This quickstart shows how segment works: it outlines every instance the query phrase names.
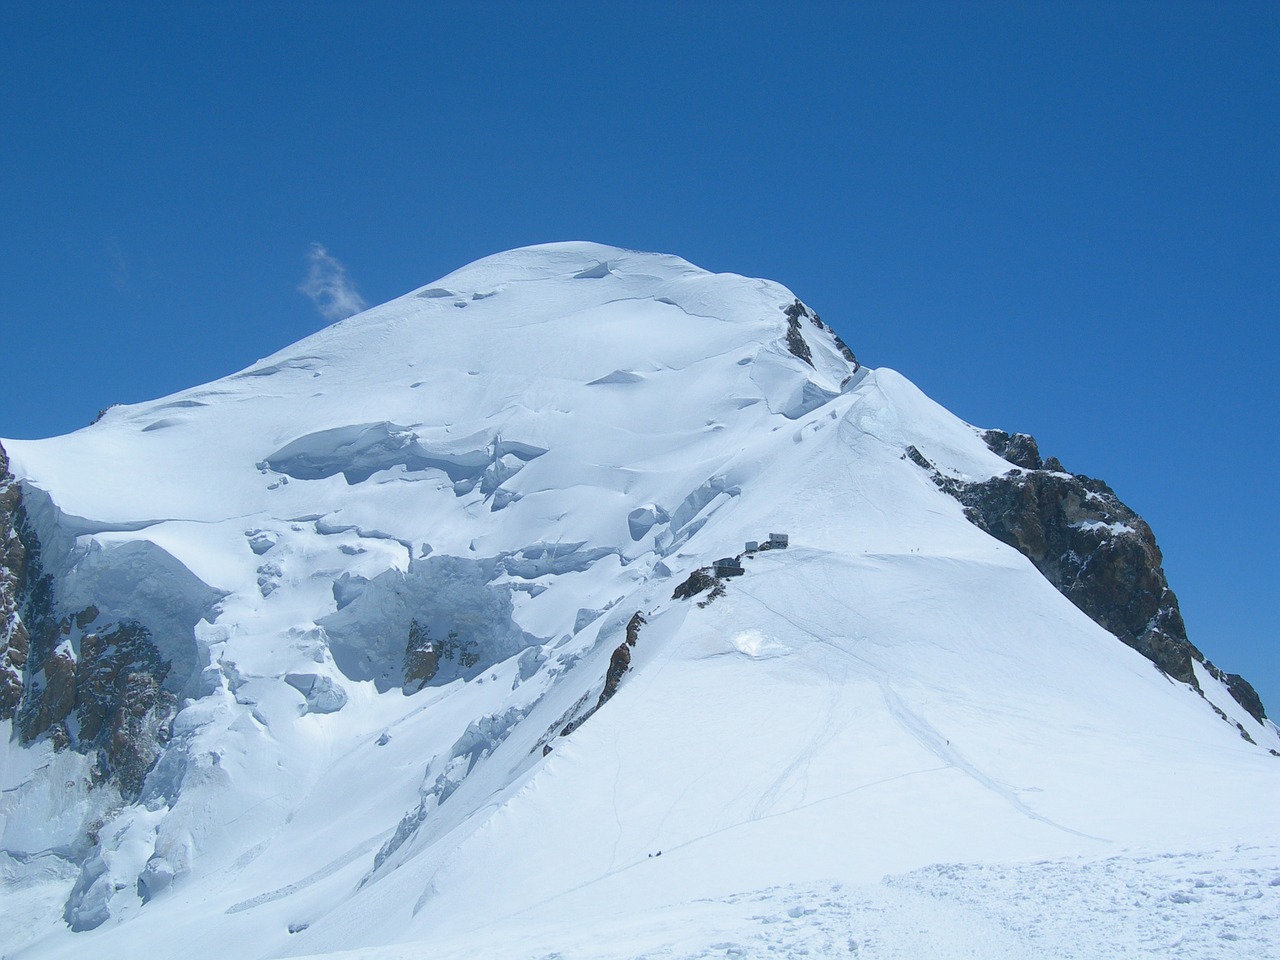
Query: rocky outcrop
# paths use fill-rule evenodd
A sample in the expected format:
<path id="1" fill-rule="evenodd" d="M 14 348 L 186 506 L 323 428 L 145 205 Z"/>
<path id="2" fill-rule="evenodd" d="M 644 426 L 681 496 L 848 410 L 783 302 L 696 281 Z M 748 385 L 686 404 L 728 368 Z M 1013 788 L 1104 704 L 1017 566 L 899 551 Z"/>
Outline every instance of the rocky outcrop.
<path id="1" fill-rule="evenodd" d="M 816 313 L 810 312 L 809 317 L 814 326 L 828 333 L 833 340 L 834 344 L 845 360 L 852 364 L 852 373 L 856 373 L 860 368 L 860 364 L 853 352 L 836 332 L 833 328 L 824 323 Z"/>
<path id="2" fill-rule="evenodd" d="M 4 571 L 0 578 L 0 636 L 6 640 L 2 656 L 3 715 L 14 718 L 16 729 L 29 741 L 25 731 L 37 726 L 40 732 L 65 717 L 74 706 L 74 655 L 61 647 L 59 625 L 53 611 L 53 580 L 43 570 L 40 544 L 28 525 L 21 488 L 10 471 L 7 458 L 0 447 L 0 535 L 3 539 Z M 60 746 L 68 742 L 65 730 L 55 734 L 55 744 Z"/>
<path id="3" fill-rule="evenodd" d="M 140 795 L 147 773 L 153 768 L 169 738 L 177 698 L 163 686 L 171 666 L 159 654 L 147 628 L 132 622 L 115 624 L 96 632 L 84 632 L 79 638 L 79 654 L 71 641 L 76 621 L 93 617 L 92 607 L 77 618 L 67 618 L 59 624 L 60 641 L 49 655 L 34 664 L 18 715 L 18 731 L 26 743 L 48 734 L 57 747 L 71 746 L 96 757 L 96 771 L 101 778 L 114 780 L 129 799 Z"/>
<path id="4" fill-rule="evenodd" d="M 1226 673 L 1217 669 L 1210 663 L 1206 662 L 1206 666 L 1212 674 L 1224 684 L 1233 697 L 1255 720 L 1262 722 L 1266 717 L 1265 709 L 1259 696 L 1251 684 L 1240 675 Z"/>
<path id="5" fill-rule="evenodd" d="M 1194 685 L 1193 661 L 1204 658 L 1187 639 L 1175 594 L 1169 589 L 1162 567 L 1162 557 L 1149 526 L 1118 499 L 1105 483 L 1091 478 L 1043 470 L 1034 470 L 968 485 L 957 493 L 970 519 L 993 536 L 1023 552 L 1059 590 L 1099 624 L 1136 649 L 1171 676 Z"/>
<path id="6" fill-rule="evenodd" d="M 427 627 L 416 619 L 411 619 L 405 650 L 403 691 L 406 695 L 419 691 L 438 675 L 446 663 L 454 668 L 449 677 L 470 670 L 480 662 L 480 656 L 476 642 L 470 639 L 461 639 L 457 631 L 450 630 L 444 640 L 436 641 L 430 635 Z"/>
<path id="7" fill-rule="evenodd" d="M 783 310 L 788 320 L 788 331 L 786 337 L 787 348 L 794 356 L 813 366 L 811 349 L 802 334 L 801 319 L 808 319 L 814 326 L 828 334 L 845 360 L 852 364 L 854 374 L 861 367 L 852 351 L 833 329 L 823 322 L 820 317 L 797 299 Z"/>
<path id="8" fill-rule="evenodd" d="M 648 623 L 645 618 L 638 610 L 629 621 L 626 628 L 626 635 L 625 642 L 633 648 L 636 644 L 638 639 L 640 627 Z"/>
<path id="9" fill-rule="evenodd" d="M 786 337 L 786 341 L 789 352 L 809 365 L 813 366 L 811 351 L 801 332 L 800 318 L 808 315 L 808 309 L 797 299 L 793 304 L 785 308 L 785 313 L 788 319 L 788 331 Z"/>
<path id="10" fill-rule="evenodd" d="M 1169 676 L 1199 689 L 1192 663 L 1201 662 L 1257 720 L 1266 717 L 1260 701 L 1248 682 L 1217 670 L 1188 639 L 1176 596 L 1169 586 L 1162 567 L 1163 558 L 1150 527 L 1101 480 L 1066 472 L 1055 458 L 1042 459 L 1036 441 L 1028 435 L 991 430 L 981 434 L 990 449 L 1016 468 L 982 482 L 966 482 L 942 475 L 921 451 L 909 446 L 906 456 L 929 472 L 936 484 L 963 504 L 967 518 L 989 534 L 1020 551 L 1065 596 L 1101 626 L 1144 655 Z"/>
<path id="11" fill-rule="evenodd" d="M 59 750 L 68 746 L 95 757 L 95 773 L 118 784 L 124 797 L 136 798 L 168 739 L 177 697 L 163 686 L 171 666 L 159 653 L 146 626 L 128 621 L 93 626 L 100 616 L 97 607 L 89 606 L 72 615 L 59 617 L 55 611 L 53 578 L 44 569 L 40 542 L 28 525 L 20 488 L 9 471 L 7 458 L 0 447 L 0 718 L 14 718 L 17 735 L 26 743 L 47 736 Z"/>
<path id="12" fill-rule="evenodd" d="M 625 674 L 630 668 L 632 657 L 631 648 L 636 646 L 640 629 L 647 621 L 640 611 L 636 611 L 627 624 L 625 639 L 611 654 L 609 666 L 606 672 L 604 686 L 595 704 L 591 707 L 560 727 L 564 717 L 552 726 L 560 728 L 559 736 L 567 737 L 585 723 L 607 702 L 615 695 Z M 577 713 L 588 702 L 586 695 L 569 710 L 567 717 Z M 543 756 L 547 755 L 550 751 L 542 740 L 544 745 Z"/>
<path id="13" fill-rule="evenodd" d="M 601 706 L 614 696 L 621 682 L 623 675 L 630 669 L 631 657 L 631 647 L 625 642 L 616 647 L 612 654 L 606 675 L 604 687 L 597 703 L 597 708 Z"/>
<path id="14" fill-rule="evenodd" d="M 625 641 L 613 651 L 606 675 L 604 687 L 596 705 L 596 709 L 602 706 L 616 693 L 624 674 L 630 669 L 631 659 L 631 648 L 636 646 L 640 629 L 647 621 L 638 610 L 627 624 Z"/>
<path id="15" fill-rule="evenodd" d="M 988 447 L 999 456 L 1013 464 L 1028 470 L 1039 470 L 1044 468 L 1036 440 L 1031 436 L 1023 433 L 1009 434 L 1000 430 L 986 430 L 981 435 Z"/>
<path id="16" fill-rule="evenodd" d="M 720 582 L 712 574 L 710 568 L 703 567 L 695 570 L 674 589 L 672 600 L 685 600 L 717 586 Z"/>
<path id="17" fill-rule="evenodd" d="M 106 776 L 113 776 L 125 797 L 136 798 L 141 794 L 147 774 L 154 768 L 171 736 L 173 716 L 176 710 L 176 697 L 162 687 L 162 679 L 154 672 L 128 670 L 118 675 L 97 739 L 107 763 Z"/>
<path id="18" fill-rule="evenodd" d="M 404 658 L 404 673 L 403 688 L 406 693 L 415 692 L 422 689 L 438 673 L 440 662 L 440 651 L 426 629 L 414 618 L 409 628 Z"/>
<path id="19" fill-rule="evenodd" d="M 7 454 L 0 445 L 0 720 L 13 718 L 22 698 L 24 673 L 29 653 L 29 636 L 20 614 L 19 605 L 25 584 L 26 568 L 26 549 L 16 530 L 21 499 L 20 489 L 9 471 Z"/>

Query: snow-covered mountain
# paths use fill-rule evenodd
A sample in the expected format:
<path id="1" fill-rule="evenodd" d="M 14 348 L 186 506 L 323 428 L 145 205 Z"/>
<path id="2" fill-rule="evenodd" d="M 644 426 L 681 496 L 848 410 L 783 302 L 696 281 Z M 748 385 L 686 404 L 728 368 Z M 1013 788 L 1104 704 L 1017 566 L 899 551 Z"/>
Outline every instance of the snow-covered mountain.
<path id="1" fill-rule="evenodd" d="M 1215 667 L 1188 641 L 1150 529 L 1104 485 L 1041 458 L 1033 439 L 965 425 L 892 370 L 869 368 L 787 288 L 768 281 L 706 272 L 676 257 L 569 242 L 503 252 L 320 332 L 232 376 L 152 402 L 111 408 L 92 426 L 60 439 L 4 442 L 0 458 L 0 953 L 7 957 L 292 956 L 365 948 L 358 956 L 1137 956 L 1270 955 L 1279 945 L 1280 737 L 1248 683 Z"/>

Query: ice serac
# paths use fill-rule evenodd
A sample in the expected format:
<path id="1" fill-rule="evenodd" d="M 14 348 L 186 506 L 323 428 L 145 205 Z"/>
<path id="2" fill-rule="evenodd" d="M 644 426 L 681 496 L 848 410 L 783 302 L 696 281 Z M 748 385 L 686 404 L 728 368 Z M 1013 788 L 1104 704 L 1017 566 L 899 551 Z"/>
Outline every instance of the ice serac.
<path id="1" fill-rule="evenodd" d="M 111 407 L 93 426 L 61 438 L 3 442 L 0 477 L 0 945 L 21 957 L 184 955 L 285 957 L 378 946 L 382 954 L 485 957 L 641 955 L 887 955 L 857 918 L 860 903 L 885 920 L 927 888 L 934 918 L 946 879 L 1041 872 L 1061 888 L 1072 866 L 1139 856 L 1116 874 L 1141 885 L 1208 850 L 1280 849 L 1271 803 L 1280 792 L 1280 737 L 1248 683 L 1215 668 L 1187 639 L 1150 530 L 1103 485 L 1042 461 L 1033 439 L 965 425 L 892 370 L 868 368 L 812 309 L 779 283 L 705 271 L 677 257 L 565 242 L 502 252 L 324 330 L 231 376 L 152 402 Z M 1265 918 L 1280 888 L 1228 867 L 1220 889 L 1239 887 L 1244 918 Z M 983 922 L 1008 955 L 1037 955 L 1036 929 Z M 1231 928 L 1240 956 L 1267 956 L 1269 942 Z M 1115 891 L 1119 905 L 1158 896 L 1136 886 Z"/>

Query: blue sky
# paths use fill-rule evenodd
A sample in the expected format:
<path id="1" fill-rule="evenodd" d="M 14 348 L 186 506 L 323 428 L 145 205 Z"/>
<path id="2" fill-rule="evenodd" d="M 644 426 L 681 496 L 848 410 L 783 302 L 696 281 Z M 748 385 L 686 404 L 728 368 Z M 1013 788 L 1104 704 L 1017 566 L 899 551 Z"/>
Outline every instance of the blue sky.
<path id="1" fill-rule="evenodd" d="M 1070 469 L 1103 478 L 1154 526 L 1193 640 L 1222 667 L 1245 674 L 1280 715 L 1280 659 L 1275 626 L 1277 328 L 1280 302 L 1280 3 L 1039 4 L 457 4 L 85 4 L 12 2 L 0 7 L 0 347 L 6 360 L 0 436 L 43 437 L 83 427 L 102 406 L 157 396 L 232 372 L 325 324 L 318 306 L 300 292 L 319 243 L 369 304 L 391 298 L 487 253 L 539 241 L 585 239 L 677 253 L 705 267 L 779 279 L 822 314 L 869 365 L 895 367 L 967 421 L 1032 433 Z"/>

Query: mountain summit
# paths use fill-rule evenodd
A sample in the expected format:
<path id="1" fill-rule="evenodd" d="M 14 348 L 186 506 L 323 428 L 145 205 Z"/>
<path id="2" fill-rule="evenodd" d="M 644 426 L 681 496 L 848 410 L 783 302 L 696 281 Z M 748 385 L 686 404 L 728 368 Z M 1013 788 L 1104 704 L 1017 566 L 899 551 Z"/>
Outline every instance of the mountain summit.
<path id="1" fill-rule="evenodd" d="M 229 377 L 151 402 L 113 407 L 91 426 L 65 437 L 0 445 L 1 942 L 6 957 L 177 955 L 282 957 L 368 947 L 361 957 L 462 956 L 1050 956 L 1096 931 L 1132 957 L 1192 922 L 1186 956 L 1212 956 L 1225 936 L 1238 956 L 1266 956 L 1280 938 L 1264 921 L 1280 895 L 1264 864 L 1277 848 L 1280 736 L 1249 683 L 1214 666 L 1188 639 L 1151 530 L 1105 485 L 1041 456 L 1033 438 L 966 425 L 892 370 L 867 368 L 815 312 L 779 283 L 701 270 L 678 257 L 565 242 L 502 252 L 317 333 Z M 1130 904 L 1151 896 L 1188 910 L 1108 920 L 1104 889 Z M 1181 902 L 1161 886 L 1205 864 L 1219 876 Z M 1064 890 L 1076 891 L 1068 920 L 1047 922 Z M 1022 891 L 1022 914 L 1005 917 L 1009 891 Z M 987 952 L 946 952 L 981 936 Z"/>

